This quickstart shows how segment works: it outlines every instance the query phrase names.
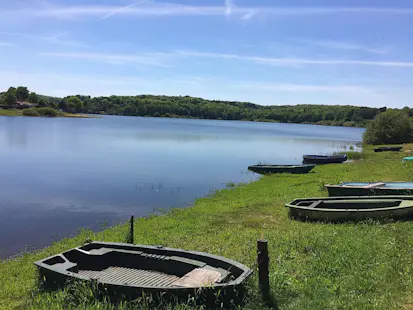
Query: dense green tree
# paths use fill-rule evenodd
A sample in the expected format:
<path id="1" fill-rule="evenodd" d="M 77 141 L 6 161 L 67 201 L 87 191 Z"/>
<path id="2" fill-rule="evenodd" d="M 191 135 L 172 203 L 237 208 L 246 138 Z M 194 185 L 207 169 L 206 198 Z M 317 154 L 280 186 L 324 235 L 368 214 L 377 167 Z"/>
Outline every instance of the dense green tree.
<path id="1" fill-rule="evenodd" d="M 16 103 L 16 96 L 14 91 L 13 90 L 11 91 L 6 92 L 5 97 L 5 101 L 8 106 L 14 106 Z"/>
<path id="2" fill-rule="evenodd" d="M 38 103 L 40 99 L 39 98 L 38 96 L 35 92 L 31 92 L 28 97 L 28 100 L 32 103 Z"/>
<path id="3" fill-rule="evenodd" d="M 413 141 L 413 129 L 411 121 L 408 115 L 405 111 L 395 110 L 388 110 L 385 112 L 380 114 L 368 125 L 363 138 L 364 142 L 370 144 L 386 144 L 405 143 Z"/>
<path id="4" fill-rule="evenodd" d="M 73 96 L 65 98 L 66 106 L 68 108 L 64 109 L 69 112 L 74 113 L 82 112 L 83 107 L 83 103 L 79 98 L 75 96 Z"/>
<path id="5" fill-rule="evenodd" d="M 38 107 L 46 107 L 48 105 L 47 101 L 43 98 L 40 98 L 38 101 Z"/>
<path id="6" fill-rule="evenodd" d="M 27 100 L 29 96 L 29 89 L 28 91 L 27 87 L 19 86 L 16 90 L 16 96 L 17 100 Z"/>
<path id="7" fill-rule="evenodd" d="M 248 102 L 243 102 L 208 100 L 186 96 L 141 95 L 135 96 L 124 96 L 94 97 L 79 95 L 64 98 L 60 98 L 37 95 L 39 99 L 43 99 L 39 105 L 72 112 L 81 112 L 86 113 L 149 116 L 156 117 L 166 115 L 174 117 L 233 120 L 268 121 L 291 123 L 311 123 L 324 125 L 353 126 L 366 126 L 377 115 L 386 111 L 386 107 L 376 108 L 345 106 L 306 105 L 286 106 L 261 106 Z M 413 109 L 406 107 L 404 111 L 413 117 Z M 19 87 L 19 93 L 25 93 L 26 87 Z M 17 93 L 16 88 L 10 88 L 11 92 Z M 6 99 L 4 94 L 2 99 Z"/>

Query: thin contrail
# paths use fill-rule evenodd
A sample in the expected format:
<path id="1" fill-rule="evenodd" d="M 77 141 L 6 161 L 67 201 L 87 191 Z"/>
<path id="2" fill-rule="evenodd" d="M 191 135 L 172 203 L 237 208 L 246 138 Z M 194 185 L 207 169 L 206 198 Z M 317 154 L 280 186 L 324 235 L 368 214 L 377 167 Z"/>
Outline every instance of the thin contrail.
<path id="1" fill-rule="evenodd" d="M 129 5 L 122 7 L 116 9 L 111 12 L 110 12 L 102 17 L 101 18 L 100 20 L 104 20 L 116 14 L 133 7 L 139 4 L 142 4 L 150 2 L 149 0 L 140 0 L 142 1 L 137 1 Z"/>

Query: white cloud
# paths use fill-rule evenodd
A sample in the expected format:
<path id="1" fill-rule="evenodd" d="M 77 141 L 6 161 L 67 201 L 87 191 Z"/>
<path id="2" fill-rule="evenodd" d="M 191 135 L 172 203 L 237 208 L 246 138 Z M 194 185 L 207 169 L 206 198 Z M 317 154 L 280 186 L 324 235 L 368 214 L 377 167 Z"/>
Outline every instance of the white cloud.
<path id="1" fill-rule="evenodd" d="M 152 66 L 167 67 L 171 67 L 170 64 L 165 63 L 165 59 L 167 55 L 161 53 L 143 54 L 138 55 L 124 54 L 116 54 L 94 53 L 68 52 L 44 52 L 40 55 L 61 58 L 83 59 L 89 61 L 98 61 L 107 63 L 112 64 L 124 65 L 131 64 Z"/>
<path id="2" fill-rule="evenodd" d="M 273 6 L 265 7 L 246 7 L 234 6 L 231 0 L 225 0 L 225 6 L 199 6 L 170 3 L 153 2 L 143 1 L 126 6 L 102 5 L 84 5 L 62 6 L 50 5 L 39 7 L 35 7 L 12 10 L 3 10 L 2 13 L 8 15 L 17 14 L 20 16 L 46 18 L 44 17 L 63 18 L 70 18 L 94 16 L 100 17 L 104 19 L 114 15 L 133 16 L 223 16 L 234 15 L 244 19 L 250 19 L 253 15 L 290 16 L 322 15 L 341 14 L 354 14 L 413 15 L 413 8 L 408 8 L 366 7 L 277 7 Z"/>
<path id="3" fill-rule="evenodd" d="M 190 57 L 201 58 L 208 58 L 248 62 L 252 63 L 275 66 L 287 66 L 291 67 L 306 66 L 347 66 L 345 65 L 362 66 L 387 67 L 394 68 L 413 68 L 413 62 L 391 61 L 372 61 L 352 59 L 323 59 L 301 58 L 277 58 L 257 56 L 248 56 L 235 54 L 215 53 L 179 50 L 171 52 L 152 52 L 136 54 L 117 54 L 97 52 L 83 53 L 85 52 L 42 52 L 40 55 L 61 58 L 82 59 L 88 61 L 98 61 L 113 64 L 123 65 L 132 64 L 149 66 L 168 67 L 174 67 L 173 61 L 180 60 Z"/>
<path id="4" fill-rule="evenodd" d="M 298 40 L 301 42 L 310 44 L 326 48 L 344 50 L 356 50 L 363 51 L 376 54 L 387 54 L 389 50 L 388 48 L 384 48 L 372 47 L 354 43 L 350 42 L 340 41 L 329 41 L 307 40 Z"/>
<path id="5" fill-rule="evenodd" d="M 225 13 L 228 17 L 229 16 L 232 14 L 234 5 L 233 2 L 233 0 L 224 0 L 225 2 Z"/>
<path id="6" fill-rule="evenodd" d="M 112 11 L 104 15 L 101 19 L 102 20 L 104 20 L 116 14 L 122 13 L 122 11 L 124 11 L 134 7 L 140 4 L 148 3 L 150 1 L 148 0 L 144 0 L 142 1 L 136 1 L 126 6 L 122 7 L 118 7 Z"/>
<path id="7" fill-rule="evenodd" d="M 0 34 L 6 35 L 12 37 L 18 37 L 25 38 L 33 40 L 39 40 L 48 42 L 54 44 L 67 46 L 84 48 L 88 48 L 89 46 L 80 42 L 73 40 L 66 39 L 63 37 L 65 37 L 71 33 L 67 31 L 53 34 L 54 35 L 42 35 L 25 33 L 15 32 L 8 32 L 2 31 Z"/>
<path id="8" fill-rule="evenodd" d="M 266 83 L 248 83 L 244 83 L 236 84 L 235 87 L 244 88 L 274 92 L 328 92 L 368 92 L 373 90 L 365 87 L 356 86 L 352 85 L 317 85 L 295 84 L 288 84 Z"/>
<path id="9" fill-rule="evenodd" d="M 255 10 L 251 10 L 250 12 L 244 14 L 241 18 L 243 20 L 247 21 L 251 19 L 256 15 L 256 11 Z"/>
<path id="10" fill-rule="evenodd" d="M 387 61 L 368 61 L 362 60 L 340 59 L 321 59 L 299 58 L 276 58 L 256 56 L 248 56 L 233 54 L 208 53 L 204 52 L 183 51 L 176 52 L 182 56 L 195 57 L 215 58 L 222 59 L 228 59 L 258 63 L 279 66 L 290 66 L 313 65 L 350 65 L 367 66 L 390 67 L 409 68 L 413 67 L 413 62 Z"/>

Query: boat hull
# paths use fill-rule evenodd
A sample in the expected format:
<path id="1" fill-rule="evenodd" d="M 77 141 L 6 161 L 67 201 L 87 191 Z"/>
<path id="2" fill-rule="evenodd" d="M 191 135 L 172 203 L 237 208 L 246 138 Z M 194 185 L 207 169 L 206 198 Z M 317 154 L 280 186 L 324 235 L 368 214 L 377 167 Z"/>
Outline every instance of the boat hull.
<path id="1" fill-rule="evenodd" d="M 323 164 L 338 163 L 342 163 L 347 160 L 347 156 L 346 155 L 332 156 L 310 155 L 303 155 L 303 163 L 308 164 Z"/>
<path id="2" fill-rule="evenodd" d="M 395 146 L 393 147 L 384 147 L 374 148 L 374 152 L 384 152 L 389 151 L 398 152 L 404 147 L 400 146 Z"/>
<path id="3" fill-rule="evenodd" d="M 292 219 L 308 221 L 333 222 L 348 222 L 368 220 L 371 219 L 376 220 L 399 219 L 411 219 L 413 216 L 413 196 L 397 196 L 377 197 L 377 199 L 369 197 L 350 197 L 311 198 L 307 199 L 297 199 L 285 206 L 289 208 L 289 215 Z M 327 209 L 321 208 L 296 205 L 299 201 L 313 201 L 317 200 L 326 201 L 336 200 L 339 204 L 340 201 L 357 200 L 364 200 L 369 201 L 392 201 L 396 200 L 405 201 L 409 201 L 408 206 L 394 206 L 382 208 L 361 209 L 351 208 L 345 209 L 331 208 Z M 348 206 L 352 206 L 349 203 Z"/>
<path id="4" fill-rule="evenodd" d="M 60 288 L 74 281 L 93 282 L 97 290 L 104 295 L 114 299 L 121 298 L 134 299 L 150 295 L 154 298 L 159 298 L 163 301 L 172 300 L 186 300 L 193 298 L 202 303 L 214 303 L 219 292 L 222 303 L 232 299 L 242 303 L 245 292 L 245 281 L 252 274 L 252 270 L 237 262 L 226 258 L 205 253 L 168 248 L 136 245 L 117 243 L 93 242 L 82 246 L 35 262 L 40 274 L 41 284 L 49 288 Z M 214 275 L 218 274 L 217 282 L 206 285 L 197 285 L 195 280 L 187 275 L 192 273 L 198 274 L 198 278 L 212 273 Z M 222 281 L 218 281 L 221 276 Z"/>
<path id="5" fill-rule="evenodd" d="M 255 165 L 247 167 L 249 170 L 260 174 L 266 174 L 285 173 L 300 174 L 304 174 L 309 172 L 316 166 L 314 165 Z"/>
<path id="6" fill-rule="evenodd" d="M 409 183 L 412 185 L 409 187 L 401 187 L 407 183 L 405 182 L 394 182 L 382 183 L 366 182 L 364 186 L 355 186 L 345 185 L 346 183 L 335 185 L 325 185 L 326 188 L 330 197 L 347 196 L 373 196 L 406 195 L 413 195 L 413 183 Z M 385 188 L 386 184 L 391 184 L 391 187 L 386 187 Z M 375 184 L 382 184 L 384 185 L 373 186 L 371 186 Z"/>

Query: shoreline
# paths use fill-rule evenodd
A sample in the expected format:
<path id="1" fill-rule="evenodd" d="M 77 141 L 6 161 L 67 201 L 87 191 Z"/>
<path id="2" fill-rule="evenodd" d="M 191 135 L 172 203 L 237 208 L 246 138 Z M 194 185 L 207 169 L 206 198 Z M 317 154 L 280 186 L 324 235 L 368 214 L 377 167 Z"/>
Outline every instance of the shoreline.
<path id="1" fill-rule="evenodd" d="M 317 123 L 305 122 L 299 123 L 289 122 L 285 122 L 269 120 L 262 120 L 260 119 L 254 120 L 238 119 L 240 120 L 226 119 L 217 118 L 215 119 L 211 119 L 192 117 L 183 117 L 173 116 L 169 117 L 161 116 L 157 117 L 153 116 L 125 115 L 113 114 L 103 114 L 91 113 L 93 114 L 76 113 L 60 112 L 59 115 L 54 117 L 60 117 L 83 118 L 102 118 L 102 116 L 109 116 L 132 117 L 152 118 L 165 119 L 183 119 L 200 120 L 223 121 L 236 121 L 243 122 L 266 123 L 288 124 L 297 125 L 307 125 L 324 126 L 333 127 L 356 128 L 366 128 L 363 126 L 348 126 L 332 124 L 324 123 Z M 22 114 L 22 110 L 18 109 L 4 110 L 6 109 L 0 109 L 0 116 L 7 116 L 14 117 L 12 116 L 31 117 L 46 117 L 44 116 L 28 116 Z"/>
<path id="2" fill-rule="evenodd" d="M 280 309 L 291 309 L 290 304 L 298 308 L 305 305 L 314 308 L 326 308 L 346 304 L 349 308 L 365 305 L 367 301 L 377 303 L 377 309 L 389 309 L 402 302 L 413 286 L 412 273 L 408 267 L 413 263 L 413 244 L 406 241 L 413 240 L 413 222 L 400 222 L 377 225 L 373 223 L 325 224 L 296 222 L 289 219 L 284 204 L 298 197 L 317 196 L 327 196 L 322 184 L 335 183 L 347 179 L 364 181 L 373 180 L 402 180 L 412 176 L 401 160 L 403 153 L 373 153 L 373 147 L 368 146 L 363 155 L 364 159 L 345 165 L 333 165 L 317 166 L 314 173 L 303 175 L 281 175 L 265 176 L 253 182 L 221 190 L 208 197 L 197 199 L 190 208 L 172 209 L 165 214 L 136 218 L 134 238 L 136 244 L 160 244 L 171 247 L 208 252 L 236 260 L 251 267 L 255 267 L 255 241 L 263 236 L 269 241 L 270 261 L 271 292 L 277 298 Z M 0 261 L 0 309 L 10 309 L 26 306 L 33 302 L 55 308 L 61 301 L 53 294 L 38 294 L 32 302 L 31 293 L 36 290 L 36 274 L 33 261 L 80 245 L 87 239 L 118 242 L 123 241 L 127 233 L 127 224 L 119 224 L 100 232 L 82 231 L 76 236 L 63 239 L 43 249 L 23 254 L 19 257 Z M 253 279 L 252 298 L 257 297 L 256 273 Z M 338 294 L 335 287 L 341 287 L 342 293 Z M 362 293 L 350 294 L 353 289 Z"/>
<path id="3" fill-rule="evenodd" d="M 58 111 L 58 115 L 50 117 L 46 116 L 39 115 L 37 116 L 33 116 L 23 115 L 23 110 L 25 109 L 11 109 L 7 110 L 3 109 L 0 109 L 0 116 L 13 117 L 34 117 L 39 118 L 37 117 L 50 118 L 60 118 L 64 117 L 73 118 L 100 118 L 99 115 L 90 115 L 81 113 L 77 114 L 73 113 L 61 112 Z"/>

